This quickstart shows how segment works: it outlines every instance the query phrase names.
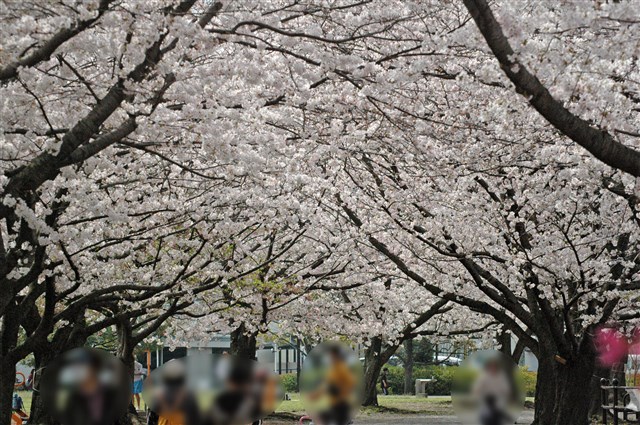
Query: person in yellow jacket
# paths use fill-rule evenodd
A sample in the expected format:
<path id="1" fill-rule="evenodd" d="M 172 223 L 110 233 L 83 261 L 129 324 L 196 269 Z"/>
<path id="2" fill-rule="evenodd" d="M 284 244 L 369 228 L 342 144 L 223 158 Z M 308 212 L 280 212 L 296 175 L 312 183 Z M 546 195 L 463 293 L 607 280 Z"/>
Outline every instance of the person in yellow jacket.
<path id="1" fill-rule="evenodd" d="M 345 425 L 350 422 L 352 414 L 352 408 L 356 394 L 357 380 L 352 370 L 347 363 L 344 353 L 339 345 L 329 346 L 328 350 L 330 361 L 330 365 L 326 377 L 324 386 L 329 398 L 329 408 L 323 412 L 320 413 L 319 418 L 322 425 Z"/>

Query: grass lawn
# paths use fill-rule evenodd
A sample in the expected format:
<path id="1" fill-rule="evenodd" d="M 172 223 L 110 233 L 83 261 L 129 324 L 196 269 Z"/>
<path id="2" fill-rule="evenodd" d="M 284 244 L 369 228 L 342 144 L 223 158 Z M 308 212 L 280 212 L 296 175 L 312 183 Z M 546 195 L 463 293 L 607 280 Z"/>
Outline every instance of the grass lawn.
<path id="1" fill-rule="evenodd" d="M 427 398 L 401 395 L 392 395 L 388 396 L 378 396 L 379 407 L 365 407 L 360 409 L 362 414 L 368 414 L 386 411 L 400 413 L 418 413 L 438 415 L 448 415 L 453 413 L 450 396 L 431 396 Z M 289 413 L 302 414 L 305 410 L 299 394 L 295 393 L 290 393 L 291 400 L 286 400 L 281 403 L 276 412 L 279 413 Z"/>
<path id="2" fill-rule="evenodd" d="M 17 391 L 17 392 L 22 399 L 25 406 L 25 410 L 28 414 L 30 412 L 31 406 L 32 396 L 32 392 L 30 391 Z"/>
<path id="3" fill-rule="evenodd" d="M 429 396 L 428 398 L 403 395 L 394 395 L 386 396 L 378 395 L 379 407 L 361 407 L 361 415 L 366 415 L 383 412 L 406 414 L 449 415 L 453 415 L 454 413 L 451 400 L 451 396 Z M 286 400 L 281 403 L 276 412 L 285 414 L 290 413 L 300 415 L 306 411 L 298 393 L 290 393 L 291 400 Z M 533 398 L 527 398 L 527 402 L 533 402 Z"/>

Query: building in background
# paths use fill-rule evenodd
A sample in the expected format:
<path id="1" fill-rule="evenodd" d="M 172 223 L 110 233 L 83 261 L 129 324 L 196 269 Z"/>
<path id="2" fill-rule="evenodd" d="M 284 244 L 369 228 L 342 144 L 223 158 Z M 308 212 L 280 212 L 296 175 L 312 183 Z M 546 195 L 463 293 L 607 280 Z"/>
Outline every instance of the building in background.
<path id="1" fill-rule="evenodd" d="M 256 356 L 258 362 L 269 367 L 274 373 L 279 374 L 297 373 L 302 366 L 306 355 L 294 337 L 274 340 L 262 340 L 258 345 Z M 218 356 L 230 351 L 231 339 L 229 335 L 216 335 L 206 342 L 188 342 L 183 345 L 173 348 L 165 346 L 139 354 L 136 359 L 146 367 L 149 357 L 149 366 L 152 371 L 170 360 L 200 353 L 210 353 Z"/>

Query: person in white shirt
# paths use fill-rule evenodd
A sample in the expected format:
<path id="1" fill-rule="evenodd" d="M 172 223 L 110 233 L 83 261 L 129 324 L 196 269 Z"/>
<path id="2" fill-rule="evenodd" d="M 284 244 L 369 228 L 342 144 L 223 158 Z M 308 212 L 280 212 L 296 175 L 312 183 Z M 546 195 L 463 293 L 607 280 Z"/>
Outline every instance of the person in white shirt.
<path id="1" fill-rule="evenodd" d="M 134 404 L 137 409 L 140 409 L 141 403 L 140 399 L 140 395 L 143 389 L 143 382 L 145 375 L 145 370 L 142 364 L 135 360 L 134 367 L 134 375 L 133 388 Z"/>
<path id="2" fill-rule="evenodd" d="M 505 370 L 499 362 L 495 360 L 489 360 L 485 365 L 473 388 L 473 393 L 480 406 L 479 418 L 481 425 L 503 425 L 509 423 L 513 423 L 508 413 L 508 407 L 514 393 L 514 389 Z"/>

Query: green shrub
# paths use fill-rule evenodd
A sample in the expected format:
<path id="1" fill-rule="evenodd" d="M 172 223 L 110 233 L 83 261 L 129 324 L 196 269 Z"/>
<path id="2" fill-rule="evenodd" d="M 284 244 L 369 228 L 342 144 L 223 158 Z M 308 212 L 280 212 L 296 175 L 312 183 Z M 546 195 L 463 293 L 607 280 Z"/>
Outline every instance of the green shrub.
<path id="1" fill-rule="evenodd" d="M 429 395 L 451 395 L 454 376 L 458 368 L 454 366 L 443 366 L 432 365 L 428 366 L 414 366 L 412 387 L 417 379 L 435 379 L 435 381 L 428 384 L 426 389 Z M 404 394 L 404 368 L 400 366 L 385 366 L 389 369 L 388 377 L 391 394 Z M 535 372 L 530 372 L 525 370 L 521 370 L 520 377 L 522 386 L 527 396 L 532 398 L 535 394 L 535 390 L 537 375 Z M 379 379 L 378 381 L 378 387 L 380 391 Z"/>
<path id="2" fill-rule="evenodd" d="M 290 374 L 286 374 L 280 375 L 280 378 L 282 386 L 285 392 L 290 393 L 296 392 L 297 388 L 297 381 L 296 374 L 294 373 L 288 373 Z"/>
<path id="3" fill-rule="evenodd" d="M 520 374 L 521 384 L 526 396 L 529 397 L 535 397 L 535 390 L 537 379 L 537 373 L 521 369 Z"/>
<path id="4" fill-rule="evenodd" d="M 416 366 L 413 371 L 413 380 L 412 387 L 417 379 L 435 379 L 435 381 L 426 386 L 428 395 L 450 395 L 453 378 L 456 368 L 454 367 L 432 366 Z M 389 370 L 388 374 L 390 387 L 392 394 L 402 394 L 404 391 L 404 368 L 400 366 L 387 366 Z"/>

